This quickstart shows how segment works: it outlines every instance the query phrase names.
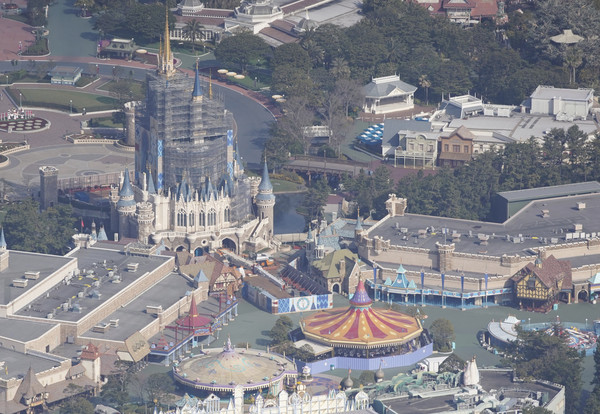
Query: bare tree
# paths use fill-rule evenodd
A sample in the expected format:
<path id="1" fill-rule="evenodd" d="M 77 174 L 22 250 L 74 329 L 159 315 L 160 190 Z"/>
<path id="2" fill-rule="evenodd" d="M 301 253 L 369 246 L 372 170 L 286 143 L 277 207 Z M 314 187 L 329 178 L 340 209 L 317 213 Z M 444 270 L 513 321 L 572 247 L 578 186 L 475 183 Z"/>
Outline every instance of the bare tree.
<path id="1" fill-rule="evenodd" d="M 279 123 L 280 128 L 291 137 L 302 143 L 304 148 L 304 154 L 308 155 L 312 139 L 306 136 L 303 132 L 305 127 L 311 126 L 314 118 L 314 113 L 310 107 L 308 99 L 303 96 L 293 96 L 286 101 L 283 107 L 284 114 Z"/>

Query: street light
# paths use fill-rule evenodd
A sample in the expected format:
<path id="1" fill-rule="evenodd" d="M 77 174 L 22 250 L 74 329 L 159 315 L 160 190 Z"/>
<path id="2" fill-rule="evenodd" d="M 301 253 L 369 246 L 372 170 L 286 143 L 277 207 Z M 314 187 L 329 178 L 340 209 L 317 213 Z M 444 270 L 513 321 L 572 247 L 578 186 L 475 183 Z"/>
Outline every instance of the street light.
<path id="1" fill-rule="evenodd" d="M 71 99 L 69 100 L 70 104 L 70 115 L 72 112 L 72 100 Z"/>
<path id="2" fill-rule="evenodd" d="M 19 100 L 20 104 L 19 107 L 21 110 L 22 106 L 22 94 L 23 93 L 19 92 Z"/>

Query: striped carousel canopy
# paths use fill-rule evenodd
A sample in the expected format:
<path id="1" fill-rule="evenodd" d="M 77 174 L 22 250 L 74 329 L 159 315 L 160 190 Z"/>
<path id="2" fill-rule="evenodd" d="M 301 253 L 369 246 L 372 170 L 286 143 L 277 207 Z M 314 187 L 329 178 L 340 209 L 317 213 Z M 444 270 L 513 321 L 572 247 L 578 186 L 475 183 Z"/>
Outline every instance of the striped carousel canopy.
<path id="1" fill-rule="evenodd" d="M 379 346 L 398 345 L 405 343 L 419 336 L 423 329 L 418 319 L 390 309 L 372 308 L 372 302 L 361 279 L 358 284 L 354 295 L 350 301 L 350 307 L 343 309 L 336 308 L 319 312 L 304 319 L 300 325 L 305 337 L 317 342 L 333 346 L 360 348 L 374 348 Z"/>

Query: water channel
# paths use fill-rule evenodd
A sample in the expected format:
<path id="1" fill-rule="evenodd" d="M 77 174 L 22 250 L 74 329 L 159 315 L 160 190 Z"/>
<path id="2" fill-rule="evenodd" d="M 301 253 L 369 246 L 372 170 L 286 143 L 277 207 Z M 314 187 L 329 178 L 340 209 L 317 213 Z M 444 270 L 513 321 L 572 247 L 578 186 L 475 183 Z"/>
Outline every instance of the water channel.
<path id="1" fill-rule="evenodd" d="M 302 204 L 306 193 L 302 192 L 303 193 L 276 193 L 276 203 L 274 209 L 275 220 L 274 221 L 274 234 L 293 233 L 304 232 L 305 221 L 304 217 L 296 212 L 296 208 Z"/>

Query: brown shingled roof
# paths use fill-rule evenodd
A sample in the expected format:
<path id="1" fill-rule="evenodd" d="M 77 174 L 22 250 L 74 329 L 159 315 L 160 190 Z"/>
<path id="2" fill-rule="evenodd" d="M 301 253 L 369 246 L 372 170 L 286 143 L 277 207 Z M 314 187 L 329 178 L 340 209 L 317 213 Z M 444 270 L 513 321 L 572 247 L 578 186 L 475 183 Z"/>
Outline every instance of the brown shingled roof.
<path id="1" fill-rule="evenodd" d="M 558 260 L 552 255 L 542 261 L 540 267 L 531 262 L 524 267 L 527 271 L 520 271 L 511 278 L 515 282 L 517 282 L 524 278 L 527 274 L 533 274 L 548 288 L 556 288 L 558 281 L 562 281 L 562 289 L 570 289 L 572 286 L 572 274 L 570 261 Z"/>

